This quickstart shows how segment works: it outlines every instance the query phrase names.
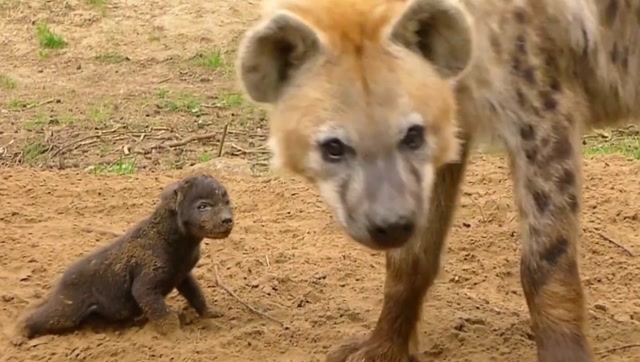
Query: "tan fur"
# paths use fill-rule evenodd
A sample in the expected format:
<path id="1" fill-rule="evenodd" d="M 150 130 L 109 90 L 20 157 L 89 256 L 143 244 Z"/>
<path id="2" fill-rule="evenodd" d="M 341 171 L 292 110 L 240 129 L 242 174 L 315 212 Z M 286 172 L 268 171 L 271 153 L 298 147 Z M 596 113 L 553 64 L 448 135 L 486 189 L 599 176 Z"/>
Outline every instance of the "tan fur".
<path id="1" fill-rule="evenodd" d="M 522 283 L 531 316 L 539 361 L 590 361 L 594 359 L 586 336 L 586 315 L 577 259 L 581 189 L 580 135 L 591 128 L 609 126 L 640 118 L 640 2 L 617 0 L 273 0 L 264 2 L 263 19 L 248 31 L 241 43 L 237 67 L 240 80 L 250 100 L 270 106 L 270 142 L 274 155 L 274 166 L 298 174 L 315 184 L 345 230 L 357 241 L 371 247 L 388 249 L 385 300 L 376 328 L 368 338 L 347 343 L 329 353 L 328 361 L 415 361 L 410 352 L 423 298 L 436 276 L 442 248 L 449 228 L 472 140 L 500 139 L 508 152 L 524 239 L 521 268 Z M 361 209 L 391 209 L 382 216 L 414 215 L 418 221 L 415 234 L 397 244 L 367 236 L 366 220 L 375 214 L 357 211 Z M 427 148 L 408 153 L 398 143 L 410 119 L 424 126 Z M 351 146 L 352 154 L 337 161 L 327 161 L 325 140 L 338 139 Z M 372 188 L 374 181 L 382 182 L 385 187 Z"/>

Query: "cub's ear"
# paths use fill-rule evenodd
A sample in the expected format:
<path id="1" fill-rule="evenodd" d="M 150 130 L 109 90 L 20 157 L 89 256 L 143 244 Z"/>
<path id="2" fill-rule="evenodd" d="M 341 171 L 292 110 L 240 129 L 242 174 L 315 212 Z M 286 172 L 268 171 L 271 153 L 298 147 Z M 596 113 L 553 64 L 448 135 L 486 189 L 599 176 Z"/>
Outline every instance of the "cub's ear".
<path id="1" fill-rule="evenodd" d="M 433 64 L 441 75 L 446 78 L 456 78 L 467 68 L 471 60 L 473 46 L 471 20 L 463 6 L 459 0 L 411 0 L 407 6 L 404 12 L 393 25 L 391 29 L 391 40 L 396 42 L 417 53 Z"/>
<path id="2" fill-rule="evenodd" d="M 183 196 L 184 182 L 182 181 L 176 181 L 166 186 L 163 190 L 160 197 L 161 203 L 166 203 L 169 207 L 169 208 L 173 210 L 177 210 L 178 206 L 182 200 Z"/>
<path id="3" fill-rule="evenodd" d="M 243 87 L 248 95 L 253 101 L 261 103 L 275 103 L 296 71 L 320 51 L 320 41 L 315 31 L 301 19 L 292 13 L 285 11 L 279 11 L 275 15 L 252 28 L 246 32 L 239 47 L 238 58 L 236 65 L 236 71 Z"/>

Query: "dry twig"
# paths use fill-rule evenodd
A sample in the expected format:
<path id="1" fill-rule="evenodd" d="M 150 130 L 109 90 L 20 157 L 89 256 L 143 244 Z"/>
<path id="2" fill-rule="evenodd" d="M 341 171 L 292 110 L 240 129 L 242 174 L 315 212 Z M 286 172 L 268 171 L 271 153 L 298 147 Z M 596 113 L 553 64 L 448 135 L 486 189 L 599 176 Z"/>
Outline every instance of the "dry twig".
<path id="1" fill-rule="evenodd" d="M 223 132 L 219 145 L 217 157 L 221 157 L 222 156 L 223 148 L 227 133 L 229 124 L 227 122 L 224 127 Z"/>
<path id="2" fill-rule="evenodd" d="M 216 281 L 216 284 L 224 290 L 231 296 L 235 299 L 253 312 L 265 318 L 275 322 L 283 326 L 285 326 L 283 322 L 260 311 L 253 307 L 249 304 L 240 298 L 237 294 L 224 284 L 220 276 L 219 271 L 217 265 L 214 265 L 214 269 Z"/>
<path id="3" fill-rule="evenodd" d="M 605 240 L 617 246 L 626 252 L 629 256 L 634 257 L 635 257 L 635 254 L 626 246 L 606 235 L 598 231 L 593 231 Z"/>
<path id="4" fill-rule="evenodd" d="M 189 143 L 202 140 L 215 138 L 216 133 L 207 133 L 209 134 L 204 134 L 191 136 L 179 141 L 176 141 L 164 143 L 163 142 L 152 145 L 148 147 L 143 148 L 140 152 L 146 154 L 158 148 L 173 148 L 183 146 Z"/>
<path id="5" fill-rule="evenodd" d="M 64 151 L 66 152 L 69 148 L 81 143 L 90 139 L 99 138 L 107 134 L 114 133 L 123 126 L 118 125 L 113 128 L 109 130 L 101 131 L 95 134 L 89 135 L 73 141 L 66 144 L 61 147 L 52 154 L 52 158 L 56 156 Z"/>
<path id="6" fill-rule="evenodd" d="M 81 227 L 81 230 L 87 232 L 105 234 L 115 237 L 119 237 L 123 234 L 109 230 L 96 228 L 88 226 L 84 226 L 86 227 Z"/>
<path id="7" fill-rule="evenodd" d="M 640 343 L 635 343 L 637 344 L 628 344 L 603 350 L 596 352 L 598 355 L 614 352 L 631 348 L 635 348 L 640 347 Z"/>

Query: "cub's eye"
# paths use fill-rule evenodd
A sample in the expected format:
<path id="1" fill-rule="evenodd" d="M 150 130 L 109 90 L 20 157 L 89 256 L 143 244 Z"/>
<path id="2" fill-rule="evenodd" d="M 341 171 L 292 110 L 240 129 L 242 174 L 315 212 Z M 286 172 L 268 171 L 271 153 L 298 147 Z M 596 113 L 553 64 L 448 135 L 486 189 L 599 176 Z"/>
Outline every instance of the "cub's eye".
<path id="1" fill-rule="evenodd" d="M 332 138 L 320 144 L 320 146 L 322 153 L 323 159 L 328 162 L 339 162 L 346 156 L 347 150 L 347 146 L 343 142 L 336 138 Z"/>
<path id="2" fill-rule="evenodd" d="M 208 210 L 210 207 L 210 205 L 205 203 L 202 203 L 198 205 L 197 208 L 200 211 Z"/>
<path id="3" fill-rule="evenodd" d="M 401 142 L 403 146 L 411 150 L 416 150 L 422 147 L 425 141 L 425 131 L 423 126 L 415 125 L 410 127 Z"/>

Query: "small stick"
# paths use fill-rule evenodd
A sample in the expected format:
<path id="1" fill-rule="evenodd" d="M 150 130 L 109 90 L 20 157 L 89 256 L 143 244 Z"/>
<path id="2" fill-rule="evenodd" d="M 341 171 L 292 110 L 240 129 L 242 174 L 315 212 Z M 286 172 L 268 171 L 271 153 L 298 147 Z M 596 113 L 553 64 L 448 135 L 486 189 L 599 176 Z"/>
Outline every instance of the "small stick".
<path id="1" fill-rule="evenodd" d="M 475 204 L 479 210 L 480 214 L 481 214 L 482 222 L 485 223 L 486 221 L 486 219 L 482 208 L 478 202 L 474 199 L 473 195 L 469 194 L 469 197 L 473 204 Z"/>
<path id="2" fill-rule="evenodd" d="M 221 138 L 218 150 L 217 158 L 222 156 L 223 148 L 226 137 L 228 130 L 229 123 L 226 123 L 223 129 L 223 133 Z"/>
<path id="3" fill-rule="evenodd" d="M 62 151 L 66 151 L 69 148 L 75 145 L 94 138 L 99 138 L 103 136 L 104 135 L 116 132 L 116 131 L 123 126 L 119 125 L 114 127 L 114 128 L 109 130 L 101 131 L 96 134 L 89 135 L 68 143 L 68 144 L 64 145 L 60 148 L 54 152 L 53 151 L 52 157 L 54 157 L 61 153 Z"/>
<path id="4" fill-rule="evenodd" d="M 616 241 L 604 234 L 598 231 L 593 230 L 595 231 L 594 232 L 607 241 L 617 246 L 626 252 L 629 256 L 634 257 L 635 257 L 635 254 L 626 246 Z"/>
<path id="5" fill-rule="evenodd" d="M 621 350 L 625 350 L 626 349 L 640 347 L 640 343 L 636 343 L 638 344 L 628 344 L 603 350 L 596 352 L 596 354 L 601 355 L 599 354 L 604 354 Z"/>
<path id="6" fill-rule="evenodd" d="M 224 284 L 220 276 L 217 265 L 214 265 L 215 276 L 216 280 L 216 284 L 224 290 L 231 296 L 235 299 L 253 312 L 265 318 L 275 322 L 283 326 L 285 326 L 283 322 L 260 311 L 256 309 L 243 300 L 233 291 Z"/>
<path id="7" fill-rule="evenodd" d="M 54 98 L 37 103 L 38 104 L 31 104 L 25 107 L 25 109 L 29 109 L 39 107 L 43 105 L 44 105 L 58 101 L 58 99 Z"/>
<path id="8" fill-rule="evenodd" d="M 142 150 L 142 153 L 148 153 L 157 148 L 163 147 L 168 148 L 180 147 L 192 142 L 197 141 L 214 138 L 216 135 L 216 133 L 207 133 L 209 134 L 196 135 L 188 137 L 182 140 L 164 143 L 160 143 L 147 147 Z"/>
<path id="9" fill-rule="evenodd" d="M 84 226 L 86 227 L 81 227 L 81 230 L 87 232 L 97 233 L 106 234 L 115 237 L 119 237 L 123 234 L 109 230 L 96 228 L 88 226 Z"/>

